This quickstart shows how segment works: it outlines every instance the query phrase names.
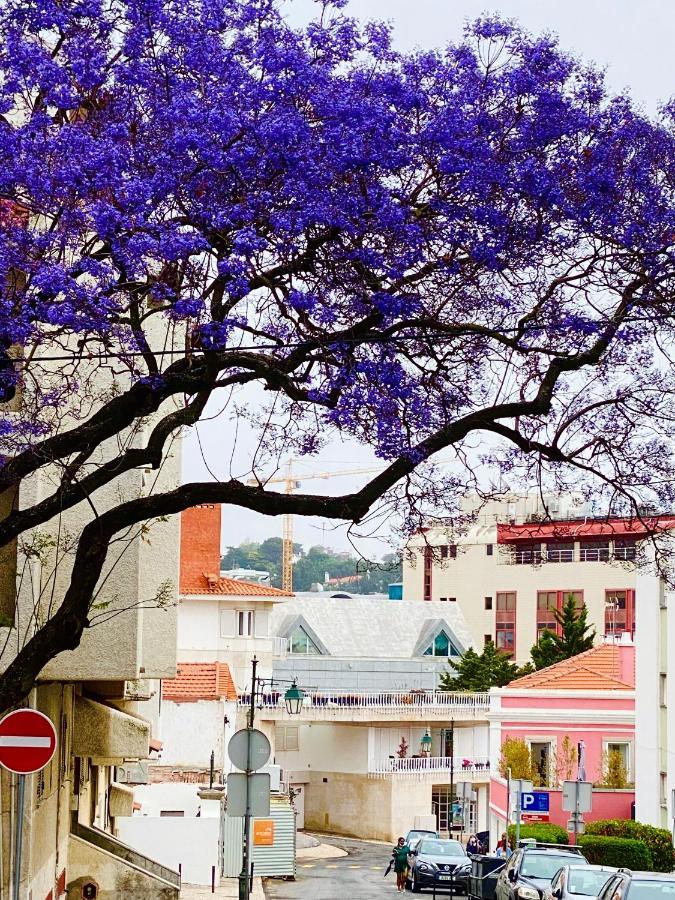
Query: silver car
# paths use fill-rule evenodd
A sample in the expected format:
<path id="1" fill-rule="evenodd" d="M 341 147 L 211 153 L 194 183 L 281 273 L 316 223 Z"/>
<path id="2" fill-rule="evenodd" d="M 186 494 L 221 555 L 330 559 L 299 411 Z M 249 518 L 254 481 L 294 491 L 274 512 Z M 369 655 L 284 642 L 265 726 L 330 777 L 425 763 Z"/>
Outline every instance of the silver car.
<path id="1" fill-rule="evenodd" d="M 553 878 L 549 887 L 544 890 L 543 900 L 576 900 L 583 897 L 596 898 L 608 880 L 618 870 L 613 867 L 589 864 L 585 865 L 577 865 L 569 864 L 560 868 Z"/>

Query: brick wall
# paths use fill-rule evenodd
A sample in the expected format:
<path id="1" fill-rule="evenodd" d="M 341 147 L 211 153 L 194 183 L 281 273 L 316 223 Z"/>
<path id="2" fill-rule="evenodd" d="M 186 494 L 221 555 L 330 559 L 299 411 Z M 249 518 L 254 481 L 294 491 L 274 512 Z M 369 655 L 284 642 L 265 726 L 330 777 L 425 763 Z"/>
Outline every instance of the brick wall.
<path id="1" fill-rule="evenodd" d="M 205 587 L 204 575 L 219 577 L 220 562 L 221 504 L 196 506 L 181 513 L 180 567 L 180 592 L 189 593 L 199 587 Z"/>

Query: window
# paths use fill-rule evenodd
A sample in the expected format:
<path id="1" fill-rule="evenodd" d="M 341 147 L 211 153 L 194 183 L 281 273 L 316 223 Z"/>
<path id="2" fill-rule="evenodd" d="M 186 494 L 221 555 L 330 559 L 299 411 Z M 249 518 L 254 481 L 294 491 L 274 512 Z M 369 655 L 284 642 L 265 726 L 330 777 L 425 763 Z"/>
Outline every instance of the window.
<path id="1" fill-rule="evenodd" d="M 510 655 L 515 655 L 516 598 L 516 592 L 497 592 L 496 598 L 495 644 L 497 648 L 506 652 Z"/>
<path id="2" fill-rule="evenodd" d="M 550 562 L 574 562 L 574 542 L 550 542 L 546 544 L 546 559 Z"/>
<path id="3" fill-rule="evenodd" d="M 659 703 L 662 708 L 667 708 L 667 673 L 660 673 L 659 678 Z"/>
<path id="4" fill-rule="evenodd" d="M 542 786 L 547 787 L 551 785 L 555 775 L 555 766 L 553 758 L 551 741 L 531 741 L 530 748 L 532 764 L 533 778 L 535 786 Z"/>
<path id="5" fill-rule="evenodd" d="M 632 635 L 634 631 L 634 607 L 635 591 L 631 589 L 624 589 L 620 590 L 605 590 L 605 636 L 619 639 L 622 633 L 627 632 Z"/>
<path id="6" fill-rule="evenodd" d="M 538 641 L 545 629 L 556 633 L 558 629 L 558 624 L 555 617 L 555 613 L 558 608 L 558 591 L 541 591 L 537 593 L 537 619 L 536 624 Z"/>
<path id="7" fill-rule="evenodd" d="M 636 543 L 635 539 L 623 539 L 614 542 L 614 558 L 618 560 L 634 560 L 636 557 Z"/>
<path id="8" fill-rule="evenodd" d="M 492 556 L 493 554 L 493 545 L 494 544 L 490 543 L 486 545 L 486 555 L 488 556 Z"/>
<path id="9" fill-rule="evenodd" d="M 237 635 L 241 637 L 249 637 L 253 635 L 254 631 L 254 611 L 250 610 L 244 610 L 242 611 L 237 611 Z"/>
<path id="10" fill-rule="evenodd" d="M 492 642 L 492 635 L 490 634 L 484 634 L 484 645 L 486 645 Z"/>
<path id="11" fill-rule="evenodd" d="M 529 544 L 521 544 L 515 547 L 514 552 L 514 562 L 517 564 L 537 564 L 542 562 L 542 552 L 541 545 L 537 543 L 531 543 Z"/>
<path id="12" fill-rule="evenodd" d="M 441 597 L 439 598 L 441 602 L 447 602 L 448 597 Z"/>
<path id="13" fill-rule="evenodd" d="M 594 541 L 586 540 L 580 542 L 580 561 L 608 561 L 610 556 L 610 548 L 609 541 Z"/>
<path id="14" fill-rule="evenodd" d="M 449 597 L 449 602 L 456 602 L 456 597 Z"/>
<path id="15" fill-rule="evenodd" d="M 485 610 L 492 610 L 492 597 L 487 595 L 484 599 L 484 606 Z"/>
<path id="16" fill-rule="evenodd" d="M 448 556 L 448 546 L 446 545 L 442 545 L 441 548 L 441 558 L 445 560 Z"/>
<path id="17" fill-rule="evenodd" d="M 660 805 L 665 807 L 667 804 L 667 773 L 661 772 L 660 775 Z"/>
<path id="18" fill-rule="evenodd" d="M 424 562 L 423 585 L 423 599 L 426 601 L 431 601 L 432 585 L 433 553 L 432 547 L 428 546 L 424 548 Z"/>
<path id="19" fill-rule="evenodd" d="M 184 817 L 186 813 L 182 810 L 160 810 L 160 817 Z"/>
<path id="20" fill-rule="evenodd" d="M 457 557 L 457 546 L 454 544 L 452 544 L 448 546 L 449 555 L 451 559 L 456 559 Z"/>
<path id="21" fill-rule="evenodd" d="M 625 769 L 628 781 L 632 782 L 631 747 L 630 741 L 607 741 L 604 748 L 607 755 L 617 753 L 620 755 L 622 763 Z"/>
<path id="22" fill-rule="evenodd" d="M 424 651 L 423 655 L 428 656 L 437 656 L 444 657 L 461 655 L 456 647 L 449 638 L 445 631 L 440 631 L 431 644 Z"/>
<path id="23" fill-rule="evenodd" d="M 291 654 L 310 655 L 320 655 L 321 652 L 319 648 L 300 624 L 290 635 L 289 646 Z"/>
<path id="24" fill-rule="evenodd" d="M 299 751 L 299 726 L 282 725 L 278 724 L 275 731 L 275 749 L 278 751 Z"/>
<path id="25" fill-rule="evenodd" d="M 537 640 L 541 637 L 542 631 L 548 630 L 561 635 L 561 630 L 554 613 L 561 610 L 570 597 L 574 598 L 576 608 L 579 613 L 584 607 L 583 591 L 573 590 L 559 590 L 555 591 L 541 591 L 537 593 Z"/>

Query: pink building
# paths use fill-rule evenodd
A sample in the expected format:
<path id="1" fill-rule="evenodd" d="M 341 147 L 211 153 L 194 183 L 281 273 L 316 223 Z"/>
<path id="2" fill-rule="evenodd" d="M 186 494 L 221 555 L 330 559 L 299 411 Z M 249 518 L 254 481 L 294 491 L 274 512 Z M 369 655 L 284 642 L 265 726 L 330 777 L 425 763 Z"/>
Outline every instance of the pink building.
<path id="1" fill-rule="evenodd" d="M 586 821 L 608 818 L 630 818 L 634 795 L 635 679 L 635 651 L 631 643 L 601 645 L 575 657 L 514 681 L 505 687 L 492 689 L 490 708 L 490 745 L 493 753 L 489 808 L 492 845 L 504 829 L 506 821 L 506 782 L 498 773 L 502 745 L 509 737 L 524 740 L 530 748 L 535 770 L 535 789 L 549 794 L 549 813 L 523 816 L 523 821 L 547 821 L 565 826 L 570 815 L 562 809 L 561 782 L 578 777 L 577 748 L 580 741 L 584 741 L 586 779 L 600 786 L 609 752 L 620 753 L 627 775 L 628 787 L 620 790 L 597 787 L 593 792 L 593 810 L 584 816 Z"/>

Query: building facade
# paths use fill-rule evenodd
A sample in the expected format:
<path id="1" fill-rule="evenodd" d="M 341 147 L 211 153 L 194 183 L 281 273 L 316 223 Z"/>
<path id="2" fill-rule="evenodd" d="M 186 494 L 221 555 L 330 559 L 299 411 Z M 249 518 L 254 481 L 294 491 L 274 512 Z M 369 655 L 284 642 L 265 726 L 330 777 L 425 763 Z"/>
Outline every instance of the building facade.
<path id="1" fill-rule="evenodd" d="M 635 563 L 640 553 L 640 543 L 649 527 L 666 530 L 675 524 L 675 519 L 664 516 L 647 521 L 635 519 L 598 520 L 580 515 L 571 498 L 558 498 L 553 520 L 542 522 L 543 512 L 535 498 L 517 497 L 487 504 L 461 534 L 447 529 L 431 528 L 411 539 L 404 557 L 403 596 L 406 601 L 437 602 L 460 607 L 476 647 L 490 640 L 520 663 L 527 662 L 531 648 L 544 629 L 557 630 L 554 614 L 570 596 L 587 607 L 589 623 L 595 627 L 598 641 L 635 631 L 637 568 Z"/>
<path id="2" fill-rule="evenodd" d="M 506 740 L 515 739 L 527 743 L 531 757 L 531 776 L 536 790 L 548 794 L 549 812 L 533 817 L 538 821 L 548 821 L 565 827 L 570 814 L 562 809 L 562 782 L 579 777 L 579 743 L 584 744 L 583 777 L 594 784 L 592 811 L 584 819 L 630 818 L 636 793 L 635 649 L 626 634 L 623 643 L 603 644 L 577 656 L 513 681 L 504 688 L 493 688 L 490 692 L 490 746 L 491 750 L 490 827 L 492 847 L 504 830 L 507 822 L 507 785 L 501 753 Z M 617 767 L 609 774 L 610 754 Z M 522 821 L 531 819 L 526 811 Z"/>

